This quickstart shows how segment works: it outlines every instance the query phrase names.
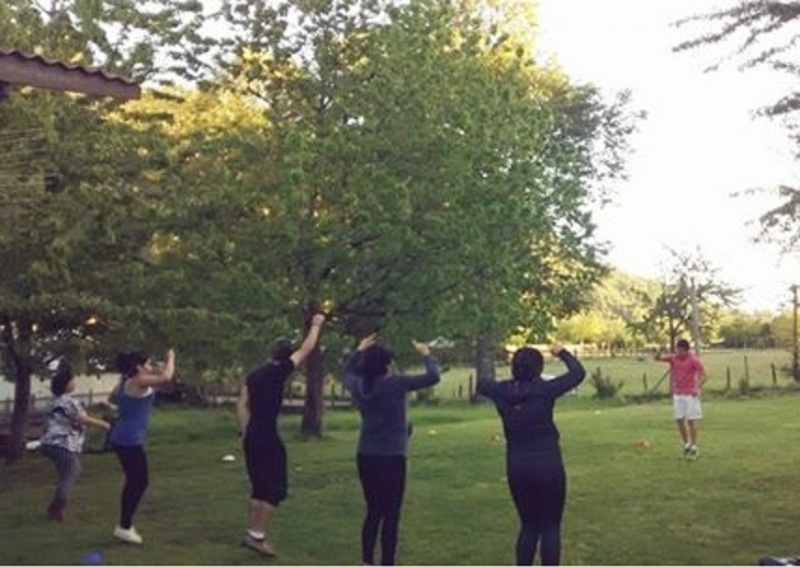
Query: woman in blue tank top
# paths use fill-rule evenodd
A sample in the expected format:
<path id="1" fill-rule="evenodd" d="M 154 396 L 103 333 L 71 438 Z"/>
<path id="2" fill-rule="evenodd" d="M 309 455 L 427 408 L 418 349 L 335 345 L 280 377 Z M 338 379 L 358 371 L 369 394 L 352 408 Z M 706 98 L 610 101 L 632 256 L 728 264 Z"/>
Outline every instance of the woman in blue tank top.
<path id="1" fill-rule="evenodd" d="M 125 481 L 121 498 L 121 508 L 119 522 L 112 533 L 115 537 L 127 543 L 142 544 L 143 540 L 132 524 L 134 514 L 148 485 L 148 469 L 146 456 L 143 445 L 155 397 L 155 387 L 171 380 L 174 373 L 175 361 L 175 353 L 171 348 L 168 352 L 166 364 L 156 369 L 149 357 L 141 351 L 118 354 L 116 362 L 121 375 L 120 383 L 111 394 L 110 401 L 118 406 L 119 413 L 110 435 L 110 441 L 124 471 Z"/>

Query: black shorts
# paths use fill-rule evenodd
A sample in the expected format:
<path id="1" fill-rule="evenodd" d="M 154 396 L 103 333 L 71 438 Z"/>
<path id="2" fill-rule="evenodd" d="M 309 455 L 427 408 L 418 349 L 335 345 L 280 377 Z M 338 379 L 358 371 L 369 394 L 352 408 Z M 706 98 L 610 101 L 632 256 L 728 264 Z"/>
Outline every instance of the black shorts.
<path id="1" fill-rule="evenodd" d="M 243 443 L 247 472 L 251 483 L 251 498 L 255 500 L 264 501 L 276 507 L 288 496 L 287 456 L 285 447 L 280 438 L 268 438 L 245 435 Z"/>

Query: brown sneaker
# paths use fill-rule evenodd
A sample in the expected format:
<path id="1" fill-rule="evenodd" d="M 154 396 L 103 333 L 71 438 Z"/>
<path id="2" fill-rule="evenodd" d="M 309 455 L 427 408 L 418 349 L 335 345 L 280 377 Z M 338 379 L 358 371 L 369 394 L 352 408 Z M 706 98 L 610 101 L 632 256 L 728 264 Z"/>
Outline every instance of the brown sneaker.
<path id="1" fill-rule="evenodd" d="M 241 545 L 255 551 L 260 554 L 269 557 L 277 556 L 274 550 L 264 539 L 257 539 L 248 534 L 242 541 Z"/>

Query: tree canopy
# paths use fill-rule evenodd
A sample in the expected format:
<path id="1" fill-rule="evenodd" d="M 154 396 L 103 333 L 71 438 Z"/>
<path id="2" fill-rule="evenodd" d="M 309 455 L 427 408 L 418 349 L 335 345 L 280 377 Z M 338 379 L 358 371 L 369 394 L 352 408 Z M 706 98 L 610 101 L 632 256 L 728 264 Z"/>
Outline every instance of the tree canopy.
<path id="1" fill-rule="evenodd" d="M 636 123 L 626 95 L 606 101 L 592 85 L 575 85 L 557 67 L 541 65 L 531 56 L 535 22 L 525 3 L 480 2 L 343 0 L 335 2 L 222 1 L 216 15 L 205 14 L 198 2 L 152 1 L 140 16 L 133 2 L 57 2 L 48 14 L 31 2 L 16 0 L 0 8 L 0 31 L 27 17 L 32 22 L 15 36 L 16 47 L 94 64 L 152 81 L 144 99 L 125 104 L 20 90 L 0 106 L 0 143 L 10 143 L 22 158 L 5 166 L 10 222 L 0 225 L 0 261 L 13 268 L 0 276 L 0 325 L 5 335 L 3 361 L 19 367 L 8 374 L 21 381 L 68 337 L 101 357 L 127 345 L 161 349 L 174 345 L 183 354 L 179 371 L 190 381 L 211 373 L 240 377 L 263 358 L 272 339 L 299 336 L 316 309 L 331 314 L 329 330 L 308 362 L 304 434 L 321 435 L 323 380 L 341 348 L 359 335 L 376 330 L 403 353 L 408 339 L 450 335 L 478 341 L 490 350 L 515 326 L 540 335 L 552 326 L 554 316 L 568 314 L 584 304 L 587 286 L 602 274 L 602 247 L 595 241 L 591 205 L 607 198 L 604 182 L 624 174 L 627 138 Z M 59 191 L 48 192 L 44 178 L 57 178 Z M 176 76 L 182 85 L 164 86 Z"/>

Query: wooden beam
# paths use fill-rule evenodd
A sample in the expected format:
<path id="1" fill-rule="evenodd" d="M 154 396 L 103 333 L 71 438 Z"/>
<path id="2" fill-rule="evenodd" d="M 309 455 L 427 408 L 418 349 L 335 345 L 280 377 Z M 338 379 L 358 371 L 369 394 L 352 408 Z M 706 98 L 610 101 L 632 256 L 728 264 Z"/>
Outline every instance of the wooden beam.
<path id="1" fill-rule="evenodd" d="M 81 67 L 69 68 L 59 63 L 50 63 L 38 57 L 28 58 L 13 54 L 0 54 L 0 83 L 16 85 L 25 85 L 57 91 L 63 91 L 80 93 L 97 96 L 108 96 L 125 99 L 138 99 L 141 95 L 141 89 L 137 84 L 104 74 L 102 71 L 85 69 Z"/>

